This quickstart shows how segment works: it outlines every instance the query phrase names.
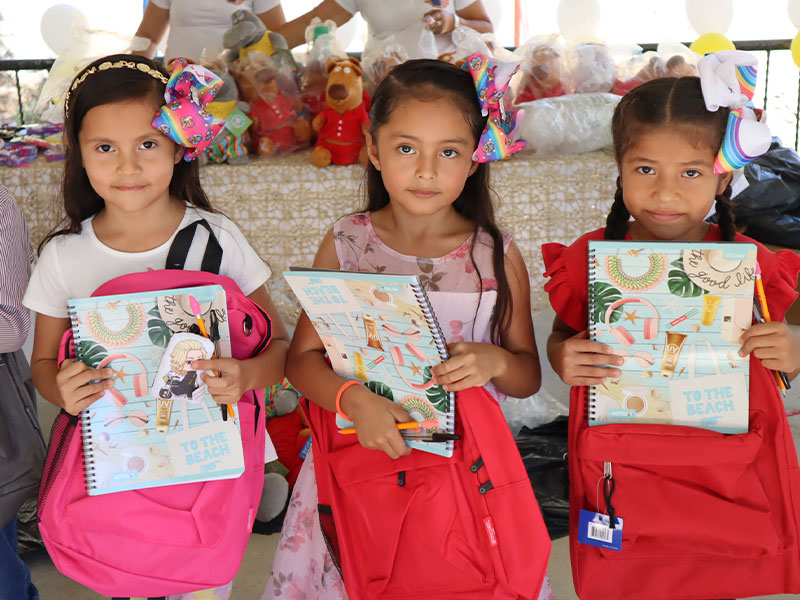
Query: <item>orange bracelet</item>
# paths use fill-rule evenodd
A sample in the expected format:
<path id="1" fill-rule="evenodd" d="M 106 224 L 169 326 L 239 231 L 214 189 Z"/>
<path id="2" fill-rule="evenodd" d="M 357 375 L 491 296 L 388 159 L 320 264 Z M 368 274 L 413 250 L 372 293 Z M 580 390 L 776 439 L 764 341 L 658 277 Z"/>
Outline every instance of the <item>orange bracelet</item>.
<path id="1" fill-rule="evenodd" d="M 337 414 L 347 421 L 352 421 L 343 411 L 340 404 L 342 395 L 345 390 L 350 387 L 354 385 L 360 385 L 362 382 L 355 380 L 349 380 L 344 383 L 339 389 L 336 396 L 336 401 L 335 405 Z"/>

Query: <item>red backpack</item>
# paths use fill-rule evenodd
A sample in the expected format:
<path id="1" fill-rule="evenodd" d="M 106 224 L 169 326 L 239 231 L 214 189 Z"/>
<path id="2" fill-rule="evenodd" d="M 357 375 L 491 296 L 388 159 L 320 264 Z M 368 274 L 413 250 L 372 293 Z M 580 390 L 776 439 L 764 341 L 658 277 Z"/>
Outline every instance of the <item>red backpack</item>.
<path id="1" fill-rule="evenodd" d="M 589 427 L 586 416 L 586 387 L 572 388 L 569 425 L 570 545 L 574 587 L 581 600 L 662 600 L 735 598 L 800 592 L 800 470 L 783 405 L 770 375 L 753 355 L 751 359 L 749 432 L 732 436 L 684 426 L 609 424 Z M 578 543 L 579 511 L 606 512 L 602 481 L 605 463 L 610 463 L 614 484 L 611 505 L 623 523 L 621 552 Z"/>
<path id="2" fill-rule="evenodd" d="M 61 573 L 103 595 L 141 597 L 164 596 L 220 586 L 232 580 L 240 566 L 259 504 L 264 478 L 265 433 L 263 389 L 246 392 L 238 404 L 246 472 L 234 479 L 182 484 L 90 496 L 86 492 L 79 418 L 62 411 L 54 425 L 39 495 L 38 513 L 39 527 L 49 555 Z M 197 271 L 159 270 L 121 276 L 102 285 L 94 292 L 94 296 L 218 284 L 225 287 L 233 358 L 243 359 L 260 354 L 270 341 L 271 327 L 268 315 L 254 302 L 245 296 L 232 279 L 213 273 Z M 196 223 L 178 233 L 167 263 L 174 268 L 184 263 Z M 212 234 L 202 267 L 219 270 L 221 249 Z M 68 329 L 61 343 L 60 361 L 71 353 L 72 331 Z"/>
<path id="3" fill-rule="evenodd" d="M 334 414 L 306 401 L 303 406 L 312 431 L 321 527 L 334 561 L 342 574 L 349 600 L 447 599 L 537 599 L 545 576 L 551 544 L 531 486 L 514 441 L 497 401 L 482 388 L 473 388 L 456 394 L 456 433 L 461 435 L 451 459 L 415 449 L 409 456 L 393 460 L 382 452 L 362 448 L 355 436 L 338 435 Z"/>

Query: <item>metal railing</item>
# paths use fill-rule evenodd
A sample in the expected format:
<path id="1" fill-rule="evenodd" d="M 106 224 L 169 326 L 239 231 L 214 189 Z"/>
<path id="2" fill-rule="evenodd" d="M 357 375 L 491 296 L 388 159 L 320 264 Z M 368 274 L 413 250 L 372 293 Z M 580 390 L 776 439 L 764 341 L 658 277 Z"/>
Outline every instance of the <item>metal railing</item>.
<path id="1" fill-rule="evenodd" d="M 761 106 L 766 110 L 768 106 L 770 83 L 770 62 L 774 51 L 789 51 L 791 40 L 787 39 L 777 39 L 775 40 L 760 40 L 738 41 L 734 42 L 737 49 L 756 52 L 764 52 L 766 56 L 764 68 L 765 81 L 764 90 Z M 49 70 L 55 59 L 0 59 L 0 72 L 13 71 L 16 88 L 17 100 L 21 124 L 26 122 L 23 105 L 19 74 L 22 71 Z M 800 74 L 798 74 L 798 90 L 795 110 L 794 147 L 796 151 L 800 142 Z M 640 45 L 644 51 L 653 51 L 657 48 L 656 44 L 646 43 Z"/>

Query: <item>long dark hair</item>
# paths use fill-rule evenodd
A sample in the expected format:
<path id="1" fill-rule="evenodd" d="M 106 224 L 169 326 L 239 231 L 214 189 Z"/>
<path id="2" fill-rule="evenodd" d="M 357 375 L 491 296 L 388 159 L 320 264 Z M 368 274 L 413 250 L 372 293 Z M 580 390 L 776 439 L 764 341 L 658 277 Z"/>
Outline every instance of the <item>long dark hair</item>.
<path id="1" fill-rule="evenodd" d="M 66 217 L 42 241 L 38 247 L 39 253 L 52 238 L 65 234 L 80 233 L 82 221 L 100 212 L 104 207 L 104 201 L 92 187 L 84 168 L 78 139 L 83 119 L 90 110 L 98 106 L 131 100 L 145 99 L 153 102 L 154 111 L 165 102 L 164 98 L 165 84 L 151 75 L 137 68 L 122 67 L 103 69 L 96 68 L 103 63 L 123 60 L 143 64 L 162 73 L 167 78 L 170 78 L 163 66 L 145 57 L 123 54 L 104 57 L 93 62 L 77 74 L 74 81 L 79 79 L 93 69 L 69 96 L 68 112 L 66 116 L 64 134 L 66 147 L 63 179 L 61 196 Z M 170 195 L 204 210 L 215 212 L 201 186 L 197 161 L 188 162 L 181 160 L 174 168 L 169 188 Z"/>
<path id="2" fill-rule="evenodd" d="M 430 101 L 444 97 L 452 101 L 460 111 L 472 131 L 476 148 L 481 134 L 486 124 L 486 117 L 482 116 L 475 87 L 471 76 L 467 71 L 442 61 L 427 59 L 409 60 L 393 68 L 375 90 L 370 113 L 370 133 L 375 141 L 381 128 L 389 119 L 395 108 L 403 101 L 410 98 L 422 101 Z M 472 175 L 468 177 L 463 190 L 453 205 L 456 212 L 475 223 L 476 228 L 473 234 L 469 255 L 475 270 L 479 288 L 482 293 L 481 275 L 474 259 L 474 244 L 480 227 L 488 232 L 493 241 L 492 260 L 498 295 L 490 323 L 491 338 L 498 343 L 501 331 L 509 324 L 512 311 L 512 297 L 505 269 L 504 250 L 502 234 L 495 220 L 492 192 L 489 183 L 490 170 L 488 164 L 480 163 Z M 390 200 L 380 172 L 369 162 L 367 168 L 367 198 L 363 211 L 375 211 L 389 204 Z"/>
<path id="3" fill-rule="evenodd" d="M 623 97 L 615 109 L 612 120 L 612 130 L 615 159 L 619 165 L 624 154 L 642 133 L 655 128 L 667 126 L 680 127 L 683 132 L 696 136 L 696 143 L 710 144 L 715 155 L 721 146 L 728 119 L 729 109 L 722 107 L 714 112 L 706 110 L 699 78 L 695 77 L 666 77 L 649 81 L 637 87 Z M 624 203 L 621 181 L 618 176 L 614 201 L 606 222 L 605 239 L 623 239 L 627 231 L 630 214 Z M 723 241 L 733 241 L 735 234 L 735 226 L 730 202 L 731 188 L 729 184 L 722 193 L 716 196 L 715 206 Z"/>

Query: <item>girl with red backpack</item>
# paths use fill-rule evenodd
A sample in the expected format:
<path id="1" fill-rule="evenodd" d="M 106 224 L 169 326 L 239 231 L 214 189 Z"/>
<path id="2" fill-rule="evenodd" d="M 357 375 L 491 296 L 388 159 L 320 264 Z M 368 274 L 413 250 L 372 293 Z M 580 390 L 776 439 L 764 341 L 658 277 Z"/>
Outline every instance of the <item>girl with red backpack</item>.
<path id="1" fill-rule="evenodd" d="M 58 369 L 58 351 L 62 335 L 70 326 L 66 300 L 89 296 L 100 285 L 121 275 L 163 269 L 178 232 L 200 221 L 209 225 L 209 237 L 218 240 L 222 258 L 215 267 L 218 274 L 230 277 L 272 320 L 272 340 L 262 353 L 249 359 L 222 358 L 194 361 L 192 368 L 215 370 L 220 376 L 200 375 L 216 403 L 235 404 L 246 391 L 267 387 L 282 379 L 289 336 L 264 285 L 271 273 L 233 222 L 213 209 L 200 184 L 197 157 L 219 128 L 203 108 L 216 92 L 219 80 L 207 70 L 178 61 L 171 76 L 160 65 L 147 58 L 117 54 L 97 60 L 83 69 L 74 79 L 65 98 L 65 134 L 67 145 L 62 193 L 67 217 L 63 227 L 47 236 L 40 246 L 40 255 L 23 302 L 37 313 L 31 371 L 37 388 L 48 401 L 76 416 L 114 386 L 111 368 L 95 369 L 69 358 Z M 209 271 L 188 248 L 183 268 Z M 229 593 L 228 585 L 217 596 L 224 599 Z"/>
<path id="2" fill-rule="evenodd" d="M 795 300 L 800 257 L 788 250 L 775 252 L 736 232 L 730 205 L 732 171 L 766 151 L 771 137 L 747 103 L 753 94 L 756 60 L 745 52 L 725 51 L 704 57 L 698 67 L 702 77 L 660 78 L 639 86 L 622 98 L 611 121 L 618 172 L 617 189 L 605 227 L 584 235 L 568 247 L 553 243 L 542 246 L 549 281 L 545 286 L 556 314 L 547 353 L 555 371 L 571 388 L 569 441 L 571 562 L 576 593 L 584 600 L 704 598 L 745 597 L 800 591 L 800 545 L 798 541 L 800 478 L 797 459 L 782 400 L 771 370 L 784 371 L 791 380 L 800 372 L 800 338 L 783 323 L 783 314 Z M 754 324 L 741 334 L 739 356 L 750 355 L 749 432 L 729 435 L 681 426 L 625 423 L 587 427 L 587 387 L 620 376 L 624 358 L 600 341 L 585 339 L 588 317 L 587 250 L 589 240 L 743 242 L 755 243 L 773 323 Z M 578 542 L 580 510 L 607 511 L 623 521 L 621 551 L 611 551 Z M 714 207 L 719 224 L 704 220 Z M 601 482 L 607 497 L 605 504 L 599 490 Z"/>
<path id="3" fill-rule="evenodd" d="M 368 147 L 367 201 L 363 211 L 338 219 L 321 243 L 313 266 L 320 268 L 419 275 L 449 344 L 450 359 L 432 369 L 436 378 L 449 392 L 484 386 L 493 393 L 492 404 L 507 394 L 525 398 L 539 390 L 540 368 L 532 324 L 527 270 L 516 243 L 496 225 L 489 183 L 489 166 L 473 156 L 487 124 L 470 72 L 436 60 L 413 60 L 395 67 L 377 88 L 372 105 Z M 364 598 L 553 598 L 545 573 L 549 539 L 528 540 L 529 563 L 541 568 L 519 595 L 492 583 L 494 574 L 486 567 L 472 565 L 467 555 L 479 554 L 478 562 L 491 554 L 490 545 L 480 545 L 485 533 L 479 529 L 474 548 L 465 548 L 458 534 L 440 542 L 461 551 L 460 560 L 448 562 L 454 556 L 427 556 L 428 564 L 446 565 L 438 579 L 427 572 L 431 585 L 420 583 L 421 573 L 381 575 L 391 583 L 348 579 L 361 562 L 352 550 L 355 535 L 340 524 L 335 528 L 343 552 L 336 552 L 337 541 L 324 537 L 318 519 L 331 519 L 318 507 L 327 491 L 318 473 L 315 481 L 315 456 L 320 469 L 325 456 L 316 436 L 296 483 L 264 598 L 303 597 L 325 599 Z M 353 421 L 361 447 L 352 447 L 367 463 L 386 462 L 387 455 L 400 466 L 415 457 L 398 432 L 397 423 L 413 420 L 401 406 L 337 375 L 326 361 L 324 347 L 307 315 L 302 313 L 291 345 L 287 374 L 295 387 L 322 409 L 310 428 L 318 432 L 333 421 L 337 409 Z M 399 558 L 404 552 L 427 554 L 412 540 L 414 526 L 404 522 L 399 541 L 374 539 L 375 547 L 362 549 L 385 563 L 397 552 L 393 570 L 415 570 Z M 389 494 L 414 494 L 411 475 L 395 488 L 396 475 L 373 480 Z M 519 458 L 509 434 L 508 461 Z M 498 438 L 508 433 L 503 419 L 493 433 Z M 395 523 L 403 522 L 404 514 L 386 516 Z M 473 489 L 457 490 L 464 498 L 477 489 Z M 538 509 L 532 496 L 529 503 L 538 516 Z M 454 505 L 430 509 L 454 511 Z M 335 519 L 340 505 L 332 504 Z M 438 496 L 440 502 L 449 503 L 448 497 Z M 479 463 L 472 472 L 483 472 Z"/>

